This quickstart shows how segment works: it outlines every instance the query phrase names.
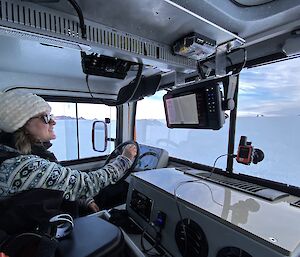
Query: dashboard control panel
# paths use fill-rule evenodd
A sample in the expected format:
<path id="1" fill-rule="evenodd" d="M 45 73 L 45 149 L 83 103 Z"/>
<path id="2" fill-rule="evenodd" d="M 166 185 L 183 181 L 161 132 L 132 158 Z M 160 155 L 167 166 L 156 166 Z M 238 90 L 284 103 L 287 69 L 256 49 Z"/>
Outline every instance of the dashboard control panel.
<path id="1" fill-rule="evenodd" d="M 152 207 L 153 201 L 149 198 L 143 194 L 137 191 L 138 190 L 133 190 L 130 203 L 130 207 L 139 215 L 144 219 L 147 221 L 149 221 Z"/>

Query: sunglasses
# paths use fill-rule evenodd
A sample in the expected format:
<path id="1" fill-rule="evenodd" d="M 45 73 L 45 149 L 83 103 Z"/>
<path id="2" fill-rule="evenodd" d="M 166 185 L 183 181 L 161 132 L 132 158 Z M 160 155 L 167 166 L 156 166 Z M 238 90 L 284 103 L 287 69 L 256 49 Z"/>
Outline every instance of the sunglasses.
<path id="1" fill-rule="evenodd" d="M 50 120 L 54 121 L 54 115 L 52 114 L 43 114 L 43 115 L 36 117 L 33 118 L 38 118 L 42 120 L 45 124 L 48 124 L 52 121 Z"/>

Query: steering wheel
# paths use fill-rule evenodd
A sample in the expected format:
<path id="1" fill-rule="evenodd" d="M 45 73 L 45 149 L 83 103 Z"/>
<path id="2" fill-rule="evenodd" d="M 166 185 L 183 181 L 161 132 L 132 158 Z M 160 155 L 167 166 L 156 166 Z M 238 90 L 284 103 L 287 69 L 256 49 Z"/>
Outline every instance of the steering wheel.
<path id="1" fill-rule="evenodd" d="M 124 179 L 129 175 L 130 171 L 132 171 L 136 165 L 140 154 L 140 150 L 139 145 L 138 143 L 132 140 L 128 140 L 130 141 L 126 141 L 118 145 L 110 154 L 105 161 L 104 166 L 109 163 L 112 159 L 116 158 L 117 156 L 122 154 L 123 150 L 127 145 L 132 144 L 136 146 L 137 152 L 137 153 L 132 163 L 132 164 L 125 174 L 122 178 L 123 179 Z"/>

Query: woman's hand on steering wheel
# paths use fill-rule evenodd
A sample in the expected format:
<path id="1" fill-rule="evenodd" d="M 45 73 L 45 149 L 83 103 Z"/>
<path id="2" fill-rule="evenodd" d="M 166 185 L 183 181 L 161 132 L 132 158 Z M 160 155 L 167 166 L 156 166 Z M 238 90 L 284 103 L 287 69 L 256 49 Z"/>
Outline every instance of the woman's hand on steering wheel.
<path id="1" fill-rule="evenodd" d="M 121 154 L 126 157 L 130 159 L 132 162 L 132 164 L 129 170 L 133 170 L 138 160 L 139 154 L 139 147 L 138 143 L 132 140 L 130 140 L 125 142 L 124 142 L 117 146 L 110 154 L 107 158 L 104 164 L 104 166 L 109 163 L 112 159 L 117 157 L 117 156 Z"/>
<path id="2" fill-rule="evenodd" d="M 137 149 L 136 145 L 132 144 L 128 144 L 123 150 L 122 155 L 126 157 L 132 161 L 134 161 L 137 154 Z"/>
<path id="3" fill-rule="evenodd" d="M 120 154 L 128 158 L 132 161 L 132 165 L 131 166 L 123 176 L 117 183 L 119 183 L 124 180 L 126 179 L 126 178 L 134 168 L 135 167 L 138 160 L 139 155 L 140 151 L 139 152 L 139 147 L 138 143 L 132 140 L 131 140 L 123 143 L 122 143 L 115 148 L 107 158 L 104 164 L 104 166 L 109 163 L 112 159 L 117 157 Z"/>

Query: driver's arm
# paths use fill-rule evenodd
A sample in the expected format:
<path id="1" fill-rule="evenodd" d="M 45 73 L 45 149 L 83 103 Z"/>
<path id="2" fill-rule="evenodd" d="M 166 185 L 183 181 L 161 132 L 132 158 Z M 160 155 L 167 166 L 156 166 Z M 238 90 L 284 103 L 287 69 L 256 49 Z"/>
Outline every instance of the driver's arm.
<path id="1" fill-rule="evenodd" d="M 6 185 L 6 195 L 14 194 L 18 192 L 34 188 L 43 188 L 64 191 L 64 199 L 72 201 L 83 198 L 92 197 L 99 193 L 100 190 L 106 186 L 114 183 L 123 176 L 124 172 L 131 166 L 132 162 L 128 157 L 121 155 L 116 158 L 116 160 L 100 169 L 88 173 L 70 169 L 53 162 L 31 155 L 19 156 L 12 159 L 19 158 L 14 161 L 11 159 L 6 161 L 6 166 L 8 170 L 12 170 L 7 181 L 10 181 Z M 11 162 L 11 169 L 9 169 L 10 163 Z M 19 165 L 14 165 L 19 162 Z"/>

